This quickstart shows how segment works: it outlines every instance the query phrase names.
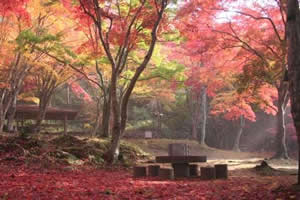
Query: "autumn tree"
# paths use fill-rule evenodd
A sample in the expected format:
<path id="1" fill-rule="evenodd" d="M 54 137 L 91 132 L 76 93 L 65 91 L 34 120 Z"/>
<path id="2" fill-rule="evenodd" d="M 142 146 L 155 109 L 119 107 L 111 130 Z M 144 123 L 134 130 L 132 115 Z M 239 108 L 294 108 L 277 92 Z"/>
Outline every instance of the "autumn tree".
<path id="1" fill-rule="evenodd" d="M 277 111 L 276 115 L 277 121 L 276 150 L 274 158 L 288 158 L 286 143 L 285 114 L 288 97 L 287 88 L 283 81 L 287 63 L 286 60 L 286 29 L 285 6 L 283 1 L 263 4 L 254 4 L 255 9 L 244 7 L 235 12 L 238 14 L 232 21 L 228 23 L 228 30 L 215 30 L 229 40 L 229 44 L 225 44 L 224 48 L 234 46 L 231 41 L 233 40 L 242 47 L 245 53 L 240 53 L 251 61 L 246 64 L 243 70 L 240 83 L 243 89 L 255 91 L 261 85 L 268 84 L 273 86 L 277 91 Z M 260 27 L 259 32 L 256 27 Z"/>
<path id="2" fill-rule="evenodd" d="M 67 80 L 71 78 L 72 76 L 72 71 L 68 68 L 64 66 L 57 66 L 57 63 L 48 62 L 44 61 L 44 64 L 39 66 L 35 66 L 35 73 L 33 78 L 35 82 L 36 86 L 36 94 L 39 99 L 39 111 L 34 128 L 34 131 L 37 132 L 40 130 L 41 122 L 45 119 L 46 111 L 49 105 L 51 98 L 58 87 L 67 82 Z"/>
<path id="3" fill-rule="evenodd" d="M 125 129 L 127 118 L 127 110 L 128 102 L 137 81 L 149 62 L 157 40 L 157 33 L 164 29 L 159 25 L 165 18 L 165 11 L 168 4 L 168 0 L 156 1 L 157 0 L 149 1 L 134 2 L 120 1 L 112 2 L 93 0 L 79 0 L 77 10 L 78 16 L 82 18 L 86 17 L 90 19 L 97 29 L 102 49 L 111 68 L 109 97 L 111 98 L 111 105 L 113 118 L 112 133 L 112 138 L 110 148 L 106 155 L 106 159 L 109 163 L 113 162 L 118 154 L 120 141 L 122 135 Z M 118 98 L 118 93 L 117 86 L 123 72 L 130 67 L 132 71 L 131 75 L 126 77 L 128 80 L 126 87 L 120 98 Z M 135 63 L 129 62 L 128 57 L 135 49 L 139 49 L 139 62 Z"/>
<path id="4" fill-rule="evenodd" d="M 255 12 L 250 9 L 244 7 L 235 9 L 232 7 L 234 13 L 229 19 L 223 20 L 218 19 L 220 13 L 229 11 L 226 8 L 230 2 L 224 2 L 224 4 L 217 4 L 217 1 L 205 2 L 189 1 L 179 11 L 177 17 L 179 21 L 178 26 L 186 40 L 184 41 L 190 60 L 197 60 L 209 69 L 201 76 L 193 71 L 191 72 L 192 78 L 190 82 L 196 85 L 195 77 L 198 77 L 200 83 L 205 84 L 214 89 L 219 88 L 219 91 L 212 95 L 212 114 L 223 113 L 224 117 L 231 120 L 238 120 L 240 125 L 235 142 L 234 149 L 238 150 L 239 139 L 244 125 L 244 119 L 255 120 L 255 114 L 252 107 L 257 107 L 257 105 L 267 113 L 274 113 L 273 99 L 274 97 L 273 92 L 264 94 L 261 89 L 269 90 L 270 85 L 275 85 L 281 81 L 277 81 L 271 81 L 275 76 L 277 80 L 283 73 L 281 68 L 284 64 L 280 58 L 284 58 L 284 54 L 278 46 L 282 45 L 280 31 L 279 42 L 266 42 L 266 38 L 259 39 L 253 33 L 257 32 L 253 23 L 263 24 L 267 28 L 261 32 L 271 34 L 275 34 L 277 29 L 281 30 L 281 23 L 275 30 L 270 21 L 270 27 L 267 26 L 269 22 L 267 17 L 263 18 L 255 17 L 260 12 Z M 265 65 L 264 73 L 257 72 L 264 68 Z M 277 67 L 275 72 L 269 68 Z M 275 11 L 271 5 L 270 11 Z M 244 9 L 242 13 L 239 9 Z M 274 60 L 278 61 L 276 65 Z M 223 58 L 218 60 L 215 58 Z M 244 75 L 248 73 L 248 77 Z M 207 91 L 211 91 L 209 87 Z M 259 7 L 260 5 L 254 5 Z"/>
<path id="5" fill-rule="evenodd" d="M 283 76 L 286 69 L 286 34 L 285 1 L 276 1 L 260 3 L 239 4 L 237 1 L 224 1 L 218 4 L 212 4 L 220 1 L 212 1 L 212 3 L 207 3 L 191 1 L 184 7 L 186 12 L 195 15 L 198 15 L 194 13 L 204 13 L 210 17 L 214 16 L 217 23 L 211 24 L 207 24 L 220 40 L 218 45 L 222 49 L 242 48 L 236 56 L 235 60 L 240 59 L 239 65 L 245 66 L 241 78 L 241 89 L 247 90 L 255 92 L 260 85 L 269 84 L 276 88 L 278 94 L 277 103 L 277 121 L 276 152 L 274 157 L 281 157 L 286 158 L 288 157 L 286 148 L 284 116 L 288 98 L 286 85 L 283 82 Z M 198 20 L 204 23 L 207 17 L 202 17 Z"/>
<path id="6" fill-rule="evenodd" d="M 63 31 L 65 27 L 55 16 L 60 13 L 62 7 L 57 3 L 52 3 L 48 4 L 46 1 L 38 0 L 33 0 L 28 3 L 27 11 L 31 13 L 31 24 L 26 26 L 20 30 L 19 34 L 15 40 L 16 44 L 16 52 L 25 58 L 22 68 L 16 70 L 18 73 L 26 70 L 27 73 L 22 73 L 24 77 L 17 79 L 22 82 L 29 73 L 30 72 L 32 76 L 36 78 L 36 85 L 38 89 L 38 93 L 40 109 L 36 125 L 37 130 L 45 116 L 46 109 L 49 103 L 51 96 L 56 88 L 68 79 L 66 76 L 66 70 L 63 66 L 56 67 L 58 64 L 52 61 L 54 59 L 48 55 L 51 53 L 57 55 L 62 56 L 66 53 L 64 50 L 65 48 L 62 44 Z M 58 28 L 53 26 L 55 21 L 57 26 L 62 25 Z M 31 72 L 29 71 L 32 69 L 36 69 Z M 70 71 L 68 77 L 71 77 Z"/>
<path id="7" fill-rule="evenodd" d="M 3 128 L 6 114 L 11 106 L 15 102 L 22 85 L 22 83 L 28 72 L 32 66 L 28 61 L 28 55 L 25 55 L 15 49 L 17 49 L 17 44 L 15 40 L 22 30 L 26 26 L 30 25 L 30 20 L 29 13 L 26 11 L 25 6 L 28 1 L 26 0 L 13 0 L 8 2 L 6 1 L 0 1 L 0 43 L 2 47 L 0 51 L 0 54 L 2 58 L 0 62 L 0 68 L 1 72 L 0 81 L 0 132 Z"/>

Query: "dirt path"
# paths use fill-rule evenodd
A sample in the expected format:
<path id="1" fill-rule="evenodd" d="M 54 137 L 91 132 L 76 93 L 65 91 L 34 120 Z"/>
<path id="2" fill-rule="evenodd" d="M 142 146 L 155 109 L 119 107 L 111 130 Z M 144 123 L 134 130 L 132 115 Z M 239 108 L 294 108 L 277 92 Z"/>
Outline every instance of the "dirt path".
<path id="1" fill-rule="evenodd" d="M 222 150 L 200 145 L 197 142 L 189 140 L 180 140 L 158 139 L 151 139 L 147 140 L 143 139 L 128 139 L 129 142 L 133 143 L 141 148 L 146 152 L 152 155 L 154 160 L 154 156 L 163 155 L 168 155 L 168 144 L 175 143 L 185 143 L 189 145 L 191 155 L 206 155 L 208 160 L 207 163 L 201 164 L 202 165 L 227 164 L 229 169 L 229 170 L 250 169 L 256 166 L 261 164 L 261 162 L 271 156 L 271 154 L 264 153 L 258 152 L 238 152 Z M 292 174 L 295 174 L 298 167 L 296 160 L 289 159 L 289 160 L 276 159 L 274 160 L 267 160 L 267 162 L 272 168 L 277 169 L 281 171 L 287 171 Z"/>

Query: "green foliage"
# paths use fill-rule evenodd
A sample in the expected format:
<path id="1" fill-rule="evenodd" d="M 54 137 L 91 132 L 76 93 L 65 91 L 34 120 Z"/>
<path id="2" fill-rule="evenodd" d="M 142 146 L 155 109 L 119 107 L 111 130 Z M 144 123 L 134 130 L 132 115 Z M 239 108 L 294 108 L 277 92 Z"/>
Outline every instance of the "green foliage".
<path id="1" fill-rule="evenodd" d="M 56 43 L 61 41 L 62 34 L 59 33 L 55 35 L 48 34 L 45 29 L 41 30 L 40 29 L 40 34 L 38 35 L 30 30 L 25 30 L 20 33 L 16 39 L 18 46 L 16 50 L 24 52 L 29 51 L 33 52 L 39 45 L 44 45 L 42 44 L 50 43 L 55 45 Z"/>
<path id="2" fill-rule="evenodd" d="M 16 51 L 32 54 L 32 53 L 39 52 L 46 54 L 48 54 L 64 63 L 64 64 L 68 64 L 71 63 L 71 60 L 77 58 L 77 56 L 69 47 L 64 45 L 63 42 L 63 34 L 59 32 L 60 33 L 54 34 L 49 34 L 47 29 L 41 29 L 36 33 L 29 29 L 21 32 L 16 39 L 17 46 Z M 76 64 L 81 66 L 88 62 L 87 61 L 87 60 L 83 58 L 78 58 Z"/>
<path id="3" fill-rule="evenodd" d="M 43 6 L 47 6 L 45 7 L 49 6 L 52 6 L 56 4 L 57 3 L 59 3 L 59 0 L 49 0 L 45 2 L 42 2 Z"/>
<path id="4" fill-rule="evenodd" d="M 179 44 L 185 39 L 179 34 L 181 33 L 177 30 L 172 30 L 174 31 L 165 32 L 162 37 L 165 39 L 163 40 L 170 41 L 171 41 L 175 43 L 175 44 Z"/>

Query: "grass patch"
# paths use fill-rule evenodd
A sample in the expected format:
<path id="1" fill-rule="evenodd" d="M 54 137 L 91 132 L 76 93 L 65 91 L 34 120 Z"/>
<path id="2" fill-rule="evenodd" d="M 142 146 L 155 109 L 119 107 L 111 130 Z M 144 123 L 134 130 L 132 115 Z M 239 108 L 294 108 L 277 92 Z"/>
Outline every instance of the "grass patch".
<path id="1" fill-rule="evenodd" d="M 62 135 L 49 140 L 45 139 L 30 137 L 8 136 L 0 137 L 0 160 L 4 160 L 8 157 L 21 160 L 28 164 L 31 160 L 35 160 L 37 164 L 39 161 L 45 165 L 47 165 L 45 162 L 57 163 L 71 165 L 83 165 L 103 166 L 105 163 L 103 157 L 109 146 L 109 141 L 107 140 L 95 138 L 86 138 L 67 135 Z M 130 166 L 136 163 L 137 160 L 146 158 L 148 155 L 137 146 L 124 141 L 122 141 L 120 145 L 120 155 L 117 164 L 124 166 Z"/>

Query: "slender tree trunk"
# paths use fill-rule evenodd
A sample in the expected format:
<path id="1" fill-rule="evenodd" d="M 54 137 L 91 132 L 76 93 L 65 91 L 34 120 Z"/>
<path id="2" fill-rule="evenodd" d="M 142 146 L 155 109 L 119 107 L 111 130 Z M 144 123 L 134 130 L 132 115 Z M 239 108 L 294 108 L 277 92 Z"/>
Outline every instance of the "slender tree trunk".
<path id="1" fill-rule="evenodd" d="M 40 131 L 41 127 L 41 125 L 43 121 L 45 118 L 47 109 L 50 99 L 51 98 L 47 96 L 49 95 L 44 94 L 40 100 L 39 106 L 39 110 L 35 125 L 34 126 L 34 133 L 38 133 Z"/>
<path id="2" fill-rule="evenodd" d="M 156 111 L 157 115 L 156 117 L 157 119 L 157 125 L 156 129 L 157 135 L 160 135 L 162 128 L 162 106 L 158 99 L 156 99 L 156 107 L 157 113 Z"/>
<path id="3" fill-rule="evenodd" d="M 5 121 L 5 117 L 3 113 L 3 108 L 1 107 L 4 107 L 0 105 L 0 132 L 2 132 L 4 127 Z"/>
<path id="4" fill-rule="evenodd" d="M 117 94 L 117 86 L 118 78 L 124 67 L 127 61 L 128 55 L 130 51 L 128 43 L 129 41 L 130 32 L 131 28 L 142 9 L 144 7 L 145 1 L 140 2 L 142 3 L 140 7 L 132 19 L 132 23 L 129 25 L 125 40 L 119 55 L 118 56 L 117 62 L 115 62 L 111 53 L 107 42 L 103 40 L 101 15 L 100 11 L 98 1 L 95 0 L 97 20 L 95 24 L 98 28 L 98 33 L 107 56 L 110 61 L 112 70 L 110 90 L 113 122 L 112 131 L 112 137 L 110 149 L 108 151 L 105 155 L 105 160 L 109 163 L 107 164 L 112 164 L 116 159 L 119 153 L 120 140 L 125 129 L 127 120 L 127 110 L 129 99 L 135 86 L 138 79 L 142 73 L 145 69 L 150 60 L 154 50 L 157 39 L 157 31 L 160 23 L 163 17 L 163 14 L 168 4 L 168 1 L 162 0 L 159 2 L 160 8 L 157 7 L 157 19 L 154 21 L 153 26 L 151 33 L 151 41 L 148 49 L 144 57 L 142 62 L 136 69 L 133 76 L 129 82 L 125 92 L 120 101 L 118 103 Z"/>
<path id="5" fill-rule="evenodd" d="M 294 123 L 296 129 L 298 145 L 298 156 L 299 154 L 298 161 L 298 185 L 300 185 L 300 55 L 300 17 L 299 4 L 298 0 L 288 0 L 287 24 L 288 34 L 288 70 L 289 90 L 291 98 L 291 112 L 293 117 Z"/>
<path id="6" fill-rule="evenodd" d="M 200 139 L 199 137 L 200 141 L 200 144 L 204 146 L 206 146 L 205 140 L 206 138 L 206 132 L 207 116 L 207 90 L 206 86 L 203 86 L 201 90 L 201 110 L 202 115 L 201 130 Z"/>
<path id="7" fill-rule="evenodd" d="M 66 94 L 67 104 L 70 104 L 70 88 L 69 84 L 66 84 Z"/>
<path id="8" fill-rule="evenodd" d="M 0 108 L 0 131 L 3 131 L 3 128 L 5 123 L 5 119 L 7 115 L 9 109 L 12 105 L 13 101 L 13 98 L 17 95 L 19 88 L 16 88 L 18 89 L 9 92 L 5 92 L 3 95 L 3 99 L 1 99 Z"/>
<path id="9" fill-rule="evenodd" d="M 120 104 L 118 103 L 117 94 L 117 73 L 116 71 L 112 71 L 111 80 L 110 94 L 111 98 L 111 102 L 113 118 L 111 119 L 113 120 L 112 133 L 111 144 L 109 149 L 105 156 L 105 160 L 106 160 L 108 164 L 111 164 L 115 161 L 119 154 L 119 148 L 121 136 L 121 132 L 120 113 Z"/>
<path id="10" fill-rule="evenodd" d="M 100 99 L 98 99 L 97 102 L 96 118 L 94 127 L 91 133 L 92 136 L 96 136 L 97 134 L 98 128 L 99 130 L 100 122 L 100 114 L 101 116 L 100 109 L 100 104 L 101 106 L 100 101 Z"/>
<path id="11" fill-rule="evenodd" d="M 1 93 L 0 104 L 0 132 L 4 131 L 3 130 L 3 129 L 5 122 L 4 107 L 4 99 L 6 90 L 5 92 L 4 88 L 1 92 L 3 93 Z"/>
<path id="12" fill-rule="evenodd" d="M 192 131 L 191 129 L 192 133 L 192 139 L 196 140 L 197 139 L 198 127 L 194 120 L 192 120 Z"/>
<path id="13" fill-rule="evenodd" d="M 277 115 L 277 132 L 275 140 L 276 147 L 276 151 L 274 156 L 271 158 L 281 158 L 286 159 L 290 158 L 288 156 L 286 141 L 286 136 L 285 117 L 286 107 L 288 99 L 287 90 L 289 88 L 282 88 L 281 86 L 281 89 L 278 89 L 278 94 L 279 98 L 277 106 L 278 110 Z"/>
<path id="14" fill-rule="evenodd" d="M 109 133 L 110 118 L 111 114 L 111 99 L 110 94 L 107 100 L 107 97 L 104 97 L 103 109 L 102 118 L 102 129 L 101 133 L 103 137 L 108 138 L 110 134 Z"/>
<path id="15" fill-rule="evenodd" d="M 190 89 L 191 90 L 187 91 L 187 103 L 189 106 L 189 108 L 191 115 L 192 126 L 191 138 L 199 141 L 198 136 L 198 132 L 201 119 L 201 93 L 198 91 L 197 91 Z"/>
<path id="16" fill-rule="evenodd" d="M 244 127 L 245 125 L 245 121 L 244 116 L 241 116 L 240 119 L 240 125 L 239 129 L 237 133 L 237 135 L 234 142 L 233 149 L 234 151 L 238 151 L 239 153 L 240 149 L 239 147 L 240 145 L 240 139 L 243 132 Z"/>
<path id="17" fill-rule="evenodd" d="M 10 108 L 8 112 L 7 119 L 7 124 L 8 130 L 9 132 L 13 132 L 14 130 L 14 126 L 13 126 L 15 114 L 16 112 L 16 108 L 17 96 L 18 95 L 14 96 L 13 103 Z"/>

